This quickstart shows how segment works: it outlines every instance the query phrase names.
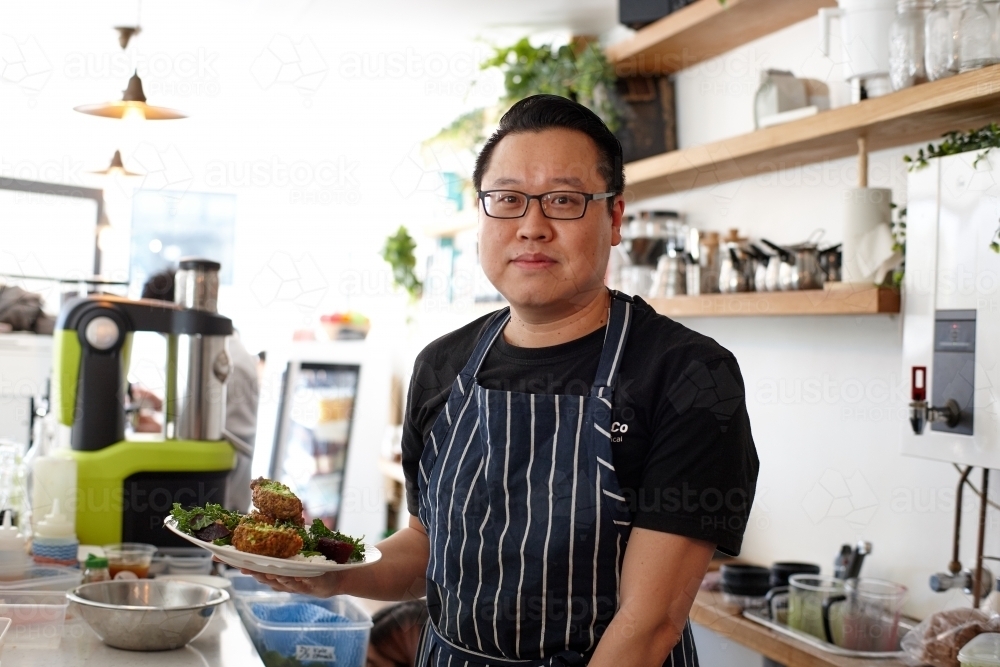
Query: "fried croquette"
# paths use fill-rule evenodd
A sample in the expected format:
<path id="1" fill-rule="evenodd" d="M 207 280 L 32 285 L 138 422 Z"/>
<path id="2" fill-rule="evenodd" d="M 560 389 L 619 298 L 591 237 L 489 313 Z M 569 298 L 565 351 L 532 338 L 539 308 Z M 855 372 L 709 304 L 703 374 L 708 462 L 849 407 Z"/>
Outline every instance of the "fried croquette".
<path id="1" fill-rule="evenodd" d="M 286 485 L 262 477 L 254 480 L 251 483 L 253 505 L 262 513 L 281 521 L 291 521 L 299 525 L 303 525 L 303 507 L 301 502 Z"/>
<path id="2" fill-rule="evenodd" d="M 289 558 L 299 553 L 303 547 L 303 542 L 300 536 L 294 529 L 276 527 L 270 525 L 245 521 L 236 528 L 232 536 L 232 544 L 238 551 L 277 558 Z"/>

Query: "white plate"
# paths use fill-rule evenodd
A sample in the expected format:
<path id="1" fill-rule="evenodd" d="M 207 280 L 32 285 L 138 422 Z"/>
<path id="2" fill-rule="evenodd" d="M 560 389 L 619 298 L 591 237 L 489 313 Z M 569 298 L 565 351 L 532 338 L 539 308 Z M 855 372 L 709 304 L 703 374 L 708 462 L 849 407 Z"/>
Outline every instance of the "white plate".
<path id="1" fill-rule="evenodd" d="M 293 577 L 315 577 L 328 572 L 355 568 L 369 565 L 381 559 L 381 552 L 374 546 L 365 544 L 365 561 L 358 563 L 339 564 L 333 561 L 311 561 L 275 558 L 242 552 L 231 546 L 220 546 L 200 540 L 179 530 L 175 519 L 169 516 L 164 519 L 164 524 L 167 529 L 194 544 L 211 552 L 221 561 L 234 567 L 262 573 Z"/>

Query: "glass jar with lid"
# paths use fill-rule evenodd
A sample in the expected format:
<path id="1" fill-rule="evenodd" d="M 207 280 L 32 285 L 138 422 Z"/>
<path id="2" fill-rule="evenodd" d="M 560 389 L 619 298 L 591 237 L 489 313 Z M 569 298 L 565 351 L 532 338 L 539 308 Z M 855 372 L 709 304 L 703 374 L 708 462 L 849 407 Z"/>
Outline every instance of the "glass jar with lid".
<path id="1" fill-rule="evenodd" d="M 983 0 L 967 0 L 963 6 L 959 29 L 959 70 L 963 72 L 970 71 L 994 64 L 999 61 L 994 53 L 993 37 L 994 27 L 990 14 L 986 10 Z"/>
<path id="2" fill-rule="evenodd" d="M 925 66 L 928 79 L 934 81 L 959 73 L 959 33 L 962 11 L 963 0 L 936 0 L 925 20 Z"/>
<path id="3" fill-rule="evenodd" d="M 898 0 L 896 16 L 890 27 L 889 45 L 890 55 L 889 59 L 890 79 L 893 90 L 898 90 L 926 82 L 927 77 L 924 65 L 925 53 L 925 18 L 931 6 L 931 0 Z"/>

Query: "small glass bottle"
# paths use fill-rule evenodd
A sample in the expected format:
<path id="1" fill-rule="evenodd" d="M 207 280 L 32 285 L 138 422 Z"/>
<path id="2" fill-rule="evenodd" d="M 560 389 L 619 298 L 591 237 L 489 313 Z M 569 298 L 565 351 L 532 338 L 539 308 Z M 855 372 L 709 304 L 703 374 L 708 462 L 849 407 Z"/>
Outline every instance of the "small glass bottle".
<path id="1" fill-rule="evenodd" d="M 962 73 L 991 65 L 997 62 L 993 49 L 993 25 L 989 15 L 984 6 L 983 0 L 968 0 L 963 7 L 959 31 L 959 68 Z"/>
<path id="2" fill-rule="evenodd" d="M 928 78 L 933 81 L 951 76 L 959 72 L 959 60 L 958 41 L 962 10 L 962 0 L 936 0 L 925 21 L 925 67 Z"/>
<path id="3" fill-rule="evenodd" d="M 930 0 L 898 0 L 896 16 L 890 28 L 889 46 L 890 52 L 890 79 L 893 90 L 899 90 L 926 82 L 927 78 L 924 64 L 925 18 L 930 6 Z"/>
<path id="4" fill-rule="evenodd" d="M 91 583 L 112 580 L 108 568 L 108 559 L 91 554 L 89 554 L 84 564 L 84 570 L 82 583 Z"/>

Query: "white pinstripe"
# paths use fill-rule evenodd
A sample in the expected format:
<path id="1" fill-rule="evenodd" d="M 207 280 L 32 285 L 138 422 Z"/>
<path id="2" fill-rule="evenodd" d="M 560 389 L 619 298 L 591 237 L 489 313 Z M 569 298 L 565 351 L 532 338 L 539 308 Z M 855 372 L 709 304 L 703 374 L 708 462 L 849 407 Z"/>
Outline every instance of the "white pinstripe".
<path id="1" fill-rule="evenodd" d="M 454 449 L 454 440 L 457 434 L 457 429 L 452 429 L 450 439 L 443 459 L 440 465 L 445 468 L 448 459 Z M 461 421 L 473 395 L 471 391 L 467 396 L 465 401 L 459 414 L 459 421 Z M 436 490 L 436 494 L 440 496 L 442 480 L 442 476 L 439 474 Z M 435 568 L 432 574 L 436 579 L 438 572 L 435 562 Z"/>
<path id="2" fill-rule="evenodd" d="M 480 651 L 484 651 L 478 625 L 478 600 L 482 585 L 482 552 L 484 543 L 483 530 L 489 519 L 492 505 L 488 505 L 484 518 L 479 528 L 478 566 L 479 570 L 477 589 L 472 602 L 472 617 L 478 646 Z M 486 448 L 487 454 L 485 463 L 484 480 L 488 480 L 492 450 L 492 444 L 490 440 L 489 415 L 489 402 L 485 395 L 485 390 L 481 389 L 476 393 L 483 397 L 482 401 L 485 405 L 485 431 L 487 439 Z"/>
<path id="3" fill-rule="evenodd" d="M 595 508 L 595 537 L 592 580 L 593 591 L 592 608 L 592 619 L 589 626 L 590 636 L 590 641 L 587 651 L 594 647 L 596 639 L 594 631 L 597 615 L 597 587 L 598 577 L 597 573 L 598 563 L 598 557 L 600 541 L 600 524 L 602 509 L 602 504 L 598 501 Z M 596 487 L 595 498 L 600 499 L 601 495 L 601 477 L 598 470 L 596 477 Z"/>
<path id="4" fill-rule="evenodd" d="M 548 509 L 548 518 L 546 535 L 543 554 L 542 597 L 542 603 L 540 645 L 540 657 L 545 658 L 544 642 L 545 643 L 547 595 L 547 558 L 551 533 L 553 514 L 553 483 L 556 464 L 556 456 L 558 445 L 559 421 L 559 396 L 557 393 L 554 397 L 555 409 L 555 429 L 553 437 L 552 454 L 552 459 L 549 478 Z"/>
<path id="5" fill-rule="evenodd" d="M 464 575 L 464 553 L 468 535 L 466 516 L 468 507 L 472 495 L 472 491 L 482 469 L 484 464 L 481 458 L 473 479 L 470 485 L 468 494 L 463 506 L 463 519 L 462 523 L 463 533 L 463 538 L 459 554 L 459 570 L 460 570 L 456 593 L 458 600 L 458 607 L 456 613 L 456 634 L 459 640 L 463 641 L 459 630 L 458 619 L 460 619 L 462 606 L 461 599 L 461 588 Z"/>
<path id="6" fill-rule="evenodd" d="M 447 516 L 447 535 L 444 547 L 445 554 L 447 553 L 452 534 L 452 517 L 455 497 L 457 490 L 458 474 L 455 474 L 453 482 L 453 488 L 449 504 Z M 477 419 L 473 427 L 466 445 L 458 462 L 458 468 L 460 471 L 472 441 L 476 434 L 476 430 L 478 427 L 479 420 Z M 445 561 L 442 574 L 442 580 L 447 583 L 447 559 L 442 559 Z M 448 617 L 444 610 L 442 610 L 442 618 Z M 458 624 L 456 619 L 456 634 Z M 471 487 L 469 496 L 471 496 Z"/>
<path id="7" fill-rule="evenodd" d="M 497 621 L 499 617 L 499 599 L 504 575 L 502 555 L 503 547 L 503 541 L 510 524 L 510 498 L 508 486 L 508 476 L 511 440 L 510 436 L 511 420 L 511 393 L 507 391 L 506 398 L 507 402 L 506 409 L 506 434 L 503 481 L 505 504 L 505 523 L 499 539 L 498 550 L 498 558 L 499 578 L 494 603 L 494 639 L 496 647 L 500 645 L 498 633 Z"/>
<path id="8" fill-rule="evenodd" d="M 568 561 L 569 565 L 567 603 L 567 619 L 565 637 L 565 646 L 569 649 L 572 620 L 573 573 L 574 565 L 575 529 L 576 502 L 579 460 L 579 447 L 583 415 L 583 404 L 584 398 L 579 396 L 578 421 L 575 436 L 573 466 L 573 477 L 570 516 L 570 543 Z"/>
<path id="9" fill-rule="evenodd" d="M 605 489 L 604 488 L 603 493 L 606 495 L 620 501 L 625 502 L 625 498 L 612 492 Z"/>
<path id="10" fill-rule="evenodd" d="M 599 463 L 603 465 L 609 469 L 613 471 L 615 470 L 614 466 L 612 464 L 598 456 L 595 456 L 598 462 Z"/>
<path id="11" fill-rule="evenodd" d="M 527 505 L 527 516 L 525 532 L 522 540 L 520 552 L 520 569 L 516 603 L 516 612 L 515 657 L 520 659 L 521 607 L 521 598 L 525 567 L 524 553 L 531 524 L 531 472 L 535 451 L 535 397 L 533 393 L 530 397 L 530 435 L 529 440 L 530 446 L 529 459 L 526 478 L 527 482 L 527 497 L 529 501 Z"/>
<path id="12" fill-rule="evenodd" d="M 601 433 L 606 437 L 610 439 L 611 436 L 609 432 L 604 429 L 598 424 L 594 424 L 595 429 Z"/>
<path id="13" fill-rule="evenodd" d="M 460 373 L 457 377 L 456 375 L 456 381 L 459 387 L 461 394 L 465 394 L 464 386 L 461 380 L 461 375 Z"/>
<path id="14" fill-rule="evenodd" d="M 436 440 L 436 438 L 432 430 L 430 434 L 431 439 L 434 450 L 435 456 L 437 456 L 439 452 L 438 447 Z"/>

